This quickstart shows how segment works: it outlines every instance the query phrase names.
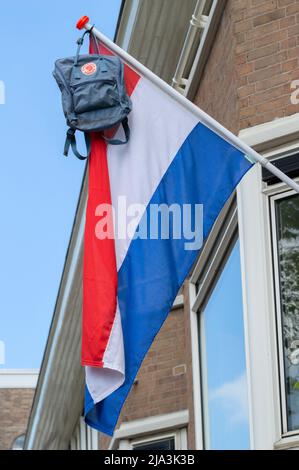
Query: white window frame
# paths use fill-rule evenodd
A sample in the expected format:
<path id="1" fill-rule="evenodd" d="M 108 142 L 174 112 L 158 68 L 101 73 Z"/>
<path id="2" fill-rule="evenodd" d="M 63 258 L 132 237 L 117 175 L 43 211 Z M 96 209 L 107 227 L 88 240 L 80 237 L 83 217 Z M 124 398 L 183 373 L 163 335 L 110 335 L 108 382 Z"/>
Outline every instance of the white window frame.
<path id="1" fill-rule="evenodd" d="M 297 446 L 298 442 L 295 436 L 284 438 L 283 433 L 281 415 L 282 404 L 280 391 L 281 379 L 280 372 L 281 356 L 277 344 L 278 333 L 277 322 L 279 315 L 276 310 L 275 274 L 273 270 L 275 247 L 273 243 L 273 235 L 277 233 L 273 229 L 271 218 L 271 199 L 279 194 L 293 194 L 283 182 L 267 186 L 262 180 L 262 170 L 259 165 L 255 165 L 244 178 L 238 188 L 238 207 L 242 276 L 246 349 L 248 380 L 251 444 L 253 449 L 291 448 Z M 261 152 L 266 158 L 273 159 L 293 154 L 299 150 L 298 114 L 293 116 L 276 120 L 241 132 L 240 136 L 249 144 Z"/>
<path id="2" fill-rule="evenodd" d="M 208 408 L 203 404 L 207 403 L 207 374 L 204 369 L 206 362 L 205 357 L 204 310 L 206 304 L 216 285 L 234 246 L 238 239 L 238 222 L 236 198 L 235 193 L 227 203 L 217 220 L 203 248 L 189 282 L 190 310 L 191 336 L 192 359 L 195 435 L 195 446 L 197 450 L 210 449 L 209 432 L 209 423 Z M 196 287 L 199 279 L 201 280 L 199 288 Z"/>
<path id="3" fill-rule="evenodd" d="M 122 423 L 119 428 L 115 431 L 108 450 L 128 450 L 132 449 L 134 445 L 142 443 L 147 443 L 169 437 L 175 437 L 175 450 L 188 450 L 187 429 L 189 421 L 189 410 L 183 410 L 181 411 L 149 417 Z"/>
<path id="4" fill-rule="evenodd" d="M 81 417 L 77 425 L 73 436 L 70 443 L 70 450 L 99 450 L 99 434 L 97 431 L 86 424 L 83 417 Z"/>
<path id="5" fill-rule="evenodd" d="M 35 369 L 0 369 L 0 388 L 7 389 L 23 389 L 21 388 L 28 389 L 35 389 L 36 387 L 39 375 L 39 370 Z"/>

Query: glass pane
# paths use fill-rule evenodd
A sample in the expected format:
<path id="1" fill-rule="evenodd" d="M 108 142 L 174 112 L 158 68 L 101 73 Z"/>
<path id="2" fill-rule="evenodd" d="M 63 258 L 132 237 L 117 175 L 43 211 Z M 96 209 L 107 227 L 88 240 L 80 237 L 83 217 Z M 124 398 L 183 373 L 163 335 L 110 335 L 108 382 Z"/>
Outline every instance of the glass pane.
<path id="1" fill-rule="evenodd" d="M 170 438 L 170 439 L 159 440 L 146 443 L 143 443 L 138 445 L 134 445 L 133 448 L 135 450 L 145 450 L 149 451 L 154 450 L 161 450 L 165 451 L 170 450 L 175 450 L 175 445 L 174 438 Z"/>
<path id="2" fill-rule="evenodd" d="M 282 319 L 282 327 L 285 371 L 285 379 L 288 431 L 299 429 L 299 197 L 295 196 L 280 200 L 276 204 L 278 243 L 278 247 L 280 278 L 280 291 Z"/>
<path id="3" fill-rule="evenodd" d="M 204 388 L 205 428 L 206 448 L 221 450 L 225 449 L 229 450 L 246 449 L 250 448 L 246 373 L 241 278 L 239 245 L 237 241 L 202 315 L 203 329 L 202 334 L 204 346 L 202 353 L 203 360 L 202 369 Z"/>

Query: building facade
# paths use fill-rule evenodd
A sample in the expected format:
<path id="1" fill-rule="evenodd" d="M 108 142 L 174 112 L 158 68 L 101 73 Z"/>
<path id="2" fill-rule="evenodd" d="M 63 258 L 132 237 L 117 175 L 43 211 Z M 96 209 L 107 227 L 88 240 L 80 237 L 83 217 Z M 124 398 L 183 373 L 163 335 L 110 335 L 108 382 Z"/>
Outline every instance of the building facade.
<path id="1" fill-rule="evenodd" d="M 28 420 L 32 404 L 36 385 L 38 377 L 38 372 L 34 370 L 10 370 L 0 369 L 0 421 L 1 425 L 0 434 L 0 450 L 7 450 L 12 449 L 19 450 L 23 449 Z"/>
<path id="2" fill-rule="evenodd" d="M 87 428 L 82 419 L 84 384 L 83 372 L 80 366 L 80 331 L 82 264 L 82 243 L 87 182 L 85 177 L 44 360 L 29 423 L 25 447 L 32 449 L 133 449 L 266 449 L 299 448 L 299 196 L 256 164 L 244 178 L 220 215 L 192 271 L 145 360 L 123 410 L 112 440 Z M 128 0 L 123 2 L 115 41 L 161 77 L 293 178 L 299 177 L 299 4 L 298 0 L 167 0 Z"/>

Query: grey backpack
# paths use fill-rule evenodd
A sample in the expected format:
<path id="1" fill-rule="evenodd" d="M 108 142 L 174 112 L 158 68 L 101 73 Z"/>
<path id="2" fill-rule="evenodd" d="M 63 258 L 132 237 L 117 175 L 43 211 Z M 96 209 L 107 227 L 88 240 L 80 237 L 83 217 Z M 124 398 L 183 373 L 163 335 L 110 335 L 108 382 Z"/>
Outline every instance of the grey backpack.
<path id="1" fill-rule="evenodd" d="M 79 159 L 84 160 L 90 155 L 90 143 L 89 132 L 101 132 L 114 128 L 121 123 L 123 127 L 125 136 L 124 142 L 118 139 L 102 137 L 110 144 L 119 145 L 127 143 L 130 136 L 130 131 L 128 123 L 128 115 L 132 108 L 131 100 L 127 94 L 124 81 L 124 65 L 118 57 L 99 54 L 97 39 L 93 38 L 98 54 L 79 55 L 85 34 L 92 32 L 87 30 L 77 42 L 78 47 L 76 56 L 60 59 L 55 62 L 54 76 L 62 93 L 62 106 L 69 127 L 67 134 L 64 151 L 66 157 L 71 146 L 74 153 Z M 87 157 L 83 157 L 77 150 L 75 134 L 76 130 L 84 131 L 87 150 Z"/>

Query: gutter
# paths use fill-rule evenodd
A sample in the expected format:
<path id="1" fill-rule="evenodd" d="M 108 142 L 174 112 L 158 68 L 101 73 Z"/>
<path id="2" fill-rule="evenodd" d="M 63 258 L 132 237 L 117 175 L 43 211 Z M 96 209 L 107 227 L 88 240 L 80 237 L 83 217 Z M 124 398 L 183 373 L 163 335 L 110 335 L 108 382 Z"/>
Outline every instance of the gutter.
<path id="1" fill-rule="evenodd" d="M 203 75 L 205 66 L 209 58 L 210 54 L 219 26 L 224 10 L 227 4 L 226 0 L 214 0 L 200 42 L 199 46 L 188 80 L 185 90 L 185 95 L 189 100 L 194 101 L 199 85 L 199 83 Z"/>
<path id="2" fill-rule="evenodd" d="M 172 81 L 172 86 L 178 91 L 190 100 L 194 101 L 198 86 L 211 50 L 226 3 L 226 0 L 213 0 L 212 4 L 209 11 L 207 11 L 209 7 L 209 0 L 198 0 L 193 14 L 190 23 L 183 48 L 180 56 L 175 74 Z M 200 37 L 197 52 L 193 61 L 191 55 L 196 45 L 197 37 L 200 32 Z M 191 58 L 193 64 L 190 72 L 186 70 Z"/>
<path id="3" fill-rule="evenodd" d="M 122 18 L 122 17 L 127 0 L 122 0 L 121 6 L 120 7 L 120 11 L 119 13 L 114 36 L 113 42 L 115 42 L 117 41 L 117 37 L 119 30 Z"/>
<path id="4" fill-rule="evenodd" d="M 202 14 L 207 2 L 206 0 L 197 0 L 194 12 L 190 21 L 189 27 L 179 60 L 175 74 L 172 80 L 172 86 L 178 91 L 184 93 L 185 82 L 184 75 L 185 69 L 197 35 L 198 31 L 204 30 L 207 22 L 208 17 Z"/>

